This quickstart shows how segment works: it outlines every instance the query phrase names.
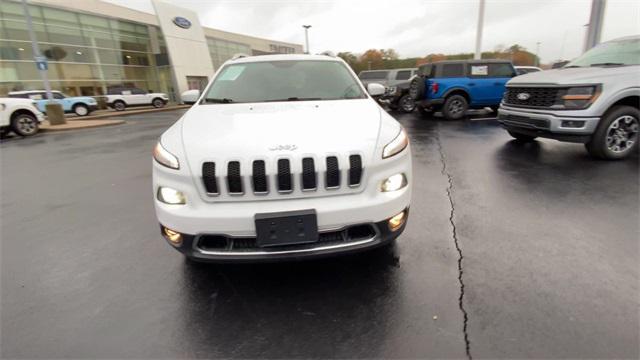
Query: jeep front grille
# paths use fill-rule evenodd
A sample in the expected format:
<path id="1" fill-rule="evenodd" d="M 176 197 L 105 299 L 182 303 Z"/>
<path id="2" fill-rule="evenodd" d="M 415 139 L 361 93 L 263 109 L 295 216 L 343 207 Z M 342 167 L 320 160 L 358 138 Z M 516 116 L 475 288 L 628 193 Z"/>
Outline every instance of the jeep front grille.
<path id="1" fill-rule="evenodd" d="M 327 167 L 326 176 L 326 187 L 329 189 L 338 188 L 340 184 L 340 172 L 339 165 L 337 157 L 333 156 L 326 157 L 326 169 Z"/>
<path id="2" fill-rule="evenodd" d="M 552 106 L 556 101 L 559 89 L 555 87 L 507 87 L 504 96 L 504 103 L 511 106 L 522 107 L 538 107 L 547 108 Z M 517 96 L 521 94 L 526 94 L 529 96 L 525 99 L 521 99 Z"/>
<path id="3" fill-rule="evenodd" d="M 207 193 L 211 195 L 215 195 L 219 194 L 218 189 L 216 174 L 216 166 L 214 162 L 207 162 L 202 165 L 203 180 L 205 188 Z"/>
<path id="4" fill-rule="evenodd" d="M 256 193 L 268 193 L 268 182 L 266 174 L 265 166 L 265 162 L 262 160 L 257 160 L 253 162 L 253 177 L 252 175 L 253 191 Z"/>
<path id="5" fill-rule="evenodd" d="M 326 165 L 326 169 L 317 169 L 318 158 L 306 157 L 298 159 L 281 158 L 272 163 L 262 160 L 253 160 L 250 166 L 243 167 L 240 161 L 228 161 L 226 165 L 226 174 L 217 174 L 215 170 L 221 168 L 214 162 L 204 162 L 202 166 L 202 180 L 207 196 L 217 196 L 224 192 L 230 195 L 241 195 L 252 191 L 256 195 L 264 195 L 272 191 L 282 194 L 290 193 L 295 191 L 310 192 L 316 191 L 324 185 L 325 190 L 334 190 L 346 186 L 357 189 L 361 184 L 364 171 L 362 157 L 356 154 L 347 156 L 348 161 L 341 162 L 339 157 L 332 155 L 324 158 L 320 161 Z M 347 181 L 343 184 L 341 174 L 344 170 Z M 223 185 L 221 190 L 218 176 Z"/>
<path id="6" fill-rule="evenodd" d="M 302 190 L 305 191 L 315 190 L 317 187 L 317 178 L 315 168 L 314 159 L 307 157 L 302 160 Z"/>

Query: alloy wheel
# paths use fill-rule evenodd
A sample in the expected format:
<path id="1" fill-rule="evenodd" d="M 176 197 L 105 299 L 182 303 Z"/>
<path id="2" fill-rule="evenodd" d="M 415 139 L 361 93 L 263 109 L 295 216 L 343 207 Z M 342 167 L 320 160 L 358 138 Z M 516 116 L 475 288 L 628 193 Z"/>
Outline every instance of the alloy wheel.
<path id="1" fill-rule="evenodd" d="M 21 117 L 17 119 L 17 126 L 20 132 L 24 134 L 29 135 L 34 134 L 37 130 L 37 121 L 31 117 L 27 116 L 21 116 Z"/>
<path id="2" fill-rule="evenodd" d="M 454 116 L 459 114 L 462 112 L 464 108 L 462 102 L 459 100 L 453 100 L 449 105 L 449 113 Z"/>
<path id="3" fill-rule="evenodd" d="M 638 138 L 639 125 L 638 121 L 635 117 L 628 115 L 624 115 L 614 120 L 608 127 L 606 135 L 606 145 L 609 150 L 615 153 L 621 153 L 625 152 L 635 144 Z"/>

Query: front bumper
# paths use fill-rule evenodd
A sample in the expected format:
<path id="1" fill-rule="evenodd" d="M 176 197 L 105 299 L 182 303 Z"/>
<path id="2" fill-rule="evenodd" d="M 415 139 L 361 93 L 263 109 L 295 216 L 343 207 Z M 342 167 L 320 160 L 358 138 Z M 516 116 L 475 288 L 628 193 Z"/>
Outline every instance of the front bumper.
<path id="1" fill-rule="evenodd" d="M 561 141 L 584 142 L 588 141 L 597 128 L 600 118 L 591 116 L 585 117 L 579 116 L 579 110 L 574 116 L 561 115 L 548 111 L 532 110 L 515 108 L 501 105 L 498 114 L 498 120 L 506 129 L 530 135 L 538 136 L 556 139 Z"/>
<path id="2" fill-rule="evenodd" d="M 300 260 L 350 254 L 373 249 L 389 244 L 403 232 L 408 218 L 409 208 L 405 210 L 405 220 L 401 227 L 394 231 L 390 230 L 386 221 L 343 228 L 333 232 L 321 231 L 319 232 L 333 238 L 336 233 L 347 233 L 349 228 L 368 226 L 373 230 L 372 234 L 359 238 L 350 239 L 345 235 L 339 240 L 331 239 L 312 244 L 263 248 L 255 247 L 236 250 L 222 249 L 208 249 L 202 245 L 207 234 L 194 235 L 188 234 L 182 234 L 183 241 L 177 246 L 168 241 L 173 247 L 189 258 L 197 261 L 208 262 L 262 262 L 286 260 Z M 255 244 L 255 237 L 231 237 L 216 235 L 214 236 L 240 241 L 242 245 Z M 163 228 L 161 224 L 161 232 Z"/>

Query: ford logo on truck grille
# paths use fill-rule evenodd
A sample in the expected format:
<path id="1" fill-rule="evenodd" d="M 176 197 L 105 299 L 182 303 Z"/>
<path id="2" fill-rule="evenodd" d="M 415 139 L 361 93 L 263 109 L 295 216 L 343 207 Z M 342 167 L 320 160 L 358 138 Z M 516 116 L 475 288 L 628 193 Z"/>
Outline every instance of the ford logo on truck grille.
<path id="1" fill-rule="evenodd" d="M 530 94 L 528 93 L 520 93 L 518 94 L 517 95 L 517 99 L 523 101 L 525 101 L 529 99 L 530 98 Z"/>
<path id="2" fill-rule="evenodd" d="M 178 26 L 182 28 L 186 29 L 190 28 L 192 24 L 191 23 L 189 20 L 183 17 L 176 17 L 173 19 L 173 23 Z"/>

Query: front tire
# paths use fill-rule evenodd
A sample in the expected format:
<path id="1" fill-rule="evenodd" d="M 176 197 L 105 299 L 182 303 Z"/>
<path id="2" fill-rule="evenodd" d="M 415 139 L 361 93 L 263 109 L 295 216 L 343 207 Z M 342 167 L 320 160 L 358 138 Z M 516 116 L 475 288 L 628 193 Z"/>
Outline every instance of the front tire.
<path id="1" fill-rule="evenodd" d="M 152 101 L 153 108 L 160 108 L 164 106 L 165 104 L 163 100 L 159 98 L 157 98 Z"/>
<path id="2" fill-rule="evenodd" d="M 22 113 L 15 116 L 14 117 L 11 122 L 11 127 L 14 133 L 20 136 L 25 137 L 31 136 L 37 133 L 39 129 L 39 125 L 37 119 L 33 114 Z"/>
<path id="3" fill-rule="evenodd" d="M 464 117 L 468 109 L 468 102 L 464 96 L 460 95 L 454 95 L 447 98 L 444 104 L 443 109 L 443 114 L 447 120 L 458 120 Z"/>
<path id="4" fill-rule="evenodd" d="M 89 109 L 86 105 L 82 104 L 78 104 L 74 106 L 74 113 L 78 116 L 86 116 L 90 113 Z"/>
<path id="5" fill-rule="evenodd" d="M 511 135 L 516 141 L 523 142 L 530 142 L 535 140 L 536 138 L 536 136 L 527 135 L 515 132 L 509 131 L 508 130 L 509 135 Z"/>
<path id="6" fill-rule="evenodd" d="M 611 160 L 623 159 L 633 153 L 638 146 L 638 140 L 640 124 L 640 110 L 631 106 L 615 106 L 608 111 L 600 121 L 597 128 L 590 141 L 584 145 L 591 156 L 602 159 Z"/>
<path id="7" fill-rule="evenodd" d="M 115 110 L 118 111 L 124 111 L 126 108 L 126 104 L 122 101 L 115 101 L 113 105 Z"/>

